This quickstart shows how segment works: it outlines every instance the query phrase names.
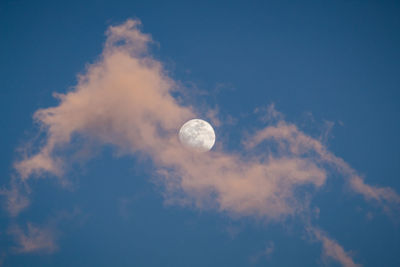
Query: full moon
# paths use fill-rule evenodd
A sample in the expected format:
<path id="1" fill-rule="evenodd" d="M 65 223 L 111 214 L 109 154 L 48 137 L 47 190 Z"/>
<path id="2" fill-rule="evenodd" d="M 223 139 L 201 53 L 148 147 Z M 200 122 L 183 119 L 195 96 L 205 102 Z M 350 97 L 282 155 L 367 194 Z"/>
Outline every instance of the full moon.
<path id="1" fill-rule="evenodd" d="M 203 152 L 209 151 L 213 146 L 215 142 L 215 134 L 214 130 L 211 125 L 207 122 L 203 120 L 199 119 L 193 119 L 186 122 L 181 128 L 179 132 L 179 139 L 182 144 L 187 147 L 196 151 Z"/>

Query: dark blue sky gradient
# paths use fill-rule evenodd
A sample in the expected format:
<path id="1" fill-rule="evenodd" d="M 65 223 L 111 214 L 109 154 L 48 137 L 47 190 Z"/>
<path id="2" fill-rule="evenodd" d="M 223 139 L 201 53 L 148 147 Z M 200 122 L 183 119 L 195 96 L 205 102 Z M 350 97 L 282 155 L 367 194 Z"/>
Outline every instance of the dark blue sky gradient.
<path id="1" fill-rule="evenodd" d="M 130 18 L 139 18 L 143 24 L 143 31 L 152 35 L 157 44 L 152 47 L 154 56 L 162 61 L 172 77 L 191 88 L 207 91 L 206 95 L 193 93 L 191 105 L 218 107 L 222 117 L 232 116 L 237 122 L 233 125 L 223 125 L 217 129 L 217 140 L 229 149 L 240 150 L 239 141 L 243 134 L 263 126 L 253 113 L 254 109 L 275 103 L 276 109 L 310 135 L 319 136 L 325 121 L 335 122 L 328 144 L 331 151 L 342 158 L 363 175 L 369 184 L 391 187 L 400 193 L 400 49 L 400 4 L 395 1 L 258 1 L 204 1 L 197 3 L 190 1 L 73 1 L 1 1 L 0 7 L 0 100 L 1 125 L 0 182 L 6 186 L 13 172 L 12 165 L 19 155 L 15 148 L 34 137 L 37 131 L 31 117 L 37 109 L 57 104 L 52 92 L 65 92 L 76 84 L 76 75 L 84 71 L 86 64 L 94 61 L 101 53 L 107 27 Z M 10 251 L 14 241 L 6 234 L 9 223 L 31 221 L 40 225 L 57 220 L 58 249 L 55 253 L 24 254 L 6 253 L 4 266 L 299 266 L 317 266 L 322 263 L 320 244 L 308 241 L 304 236 L 302 225 L 291 219 L 284 223 L 267 224 L 251 218 L 234 219 L 223 214 L 163 204 L 162 191 L 150 182 L 151 162 L 130 156 L 116 156 L 112 148 L 101 148 L 96 159 L 68 174 L 72 184 L 70 189 L 63 188 L 56 179 L 33 179 L 32 205 L 16 219 L 10 219 L 5 210 L 0 210 L 0 251 Z M 387 215 L 378 208 L 345 189 L 341 177 L 332 176 L 325 187 L 314 196 L 312 204 L 321 208 L 318 225 L 346 249 L 353 251 L 355 261 L 366 266 L 400 266 L 400 234 L 397 219 Z M 258 256 L 270 242 L 274 243 L 274 252 L 269 256 Z M 366 217 L 368 212 L 373 215 L 371 220 Z"/>

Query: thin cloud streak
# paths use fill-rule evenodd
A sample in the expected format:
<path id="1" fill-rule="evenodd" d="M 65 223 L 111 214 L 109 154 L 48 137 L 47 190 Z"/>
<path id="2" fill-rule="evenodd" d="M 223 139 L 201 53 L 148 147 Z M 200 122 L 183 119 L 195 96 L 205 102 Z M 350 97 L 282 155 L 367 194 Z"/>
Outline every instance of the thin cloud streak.
<path id="1" fill-rule="evenodd" d="M 356 264 L 352 258 L 350 257 L 349 253 L 344 250 L 342 246 L 341 246 L 334 240 L 328 237 L 328 235 L 323 231 L 317 228 L 310 227 L 308 230 L 309 230 L 316 239 L 322 243 L 323 251 L 323 258 L 329 258 L 338 262 L 343 266 L 346 267 L 358 267 L 362 266 L 360 264 Z"/>

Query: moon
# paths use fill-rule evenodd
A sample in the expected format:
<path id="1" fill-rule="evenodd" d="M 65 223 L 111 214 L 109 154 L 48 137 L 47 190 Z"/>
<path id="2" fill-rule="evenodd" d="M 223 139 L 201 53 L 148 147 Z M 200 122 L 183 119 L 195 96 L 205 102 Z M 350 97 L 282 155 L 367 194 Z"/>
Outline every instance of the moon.
<path id="1" fill-rule="evenodd" d="M 179 139 L 182 144 L 186 147 L 193 150 L 200 152 L 205 152 L 210 150 L 213 146 L 215 142 L 215 134 L 214 130 L 211 125 L 207 122 L 203 120 L 199 119 L 192 119 L 183 124 L 184 125 L 180 128 L 179 135 Z"/>

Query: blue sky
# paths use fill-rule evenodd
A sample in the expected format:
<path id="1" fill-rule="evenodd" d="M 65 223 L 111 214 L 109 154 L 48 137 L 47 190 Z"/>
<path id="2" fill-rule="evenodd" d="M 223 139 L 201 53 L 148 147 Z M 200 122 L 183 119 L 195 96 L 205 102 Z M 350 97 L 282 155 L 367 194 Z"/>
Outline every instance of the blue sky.
<path id="1" fill-rule="evenodd" d="M 201 3 L 142 1 L 69 1 L 64 3 L 15 1 L 3 1 L 0 5 L 0 55 L 2 146 L 1 161 L 0 261 L 5 266 L 350 266 L 398 266 L 400 186 L 398 179 L 400 154 L 399 143 L 400 30 L 399 4 L 394 1 L 342 1 L 338 2 L 300 1 L 206 2 Z M 214 150 L 199 156 L 188 155 L 174 140 L 180 125 L 194 116 L 208 120 L 215 128 L 217 139 Z M 53 93 L 64 94 L 64 99 L 54 98 Z M 97 77 L 96 67 L 103 71 Z"/>

